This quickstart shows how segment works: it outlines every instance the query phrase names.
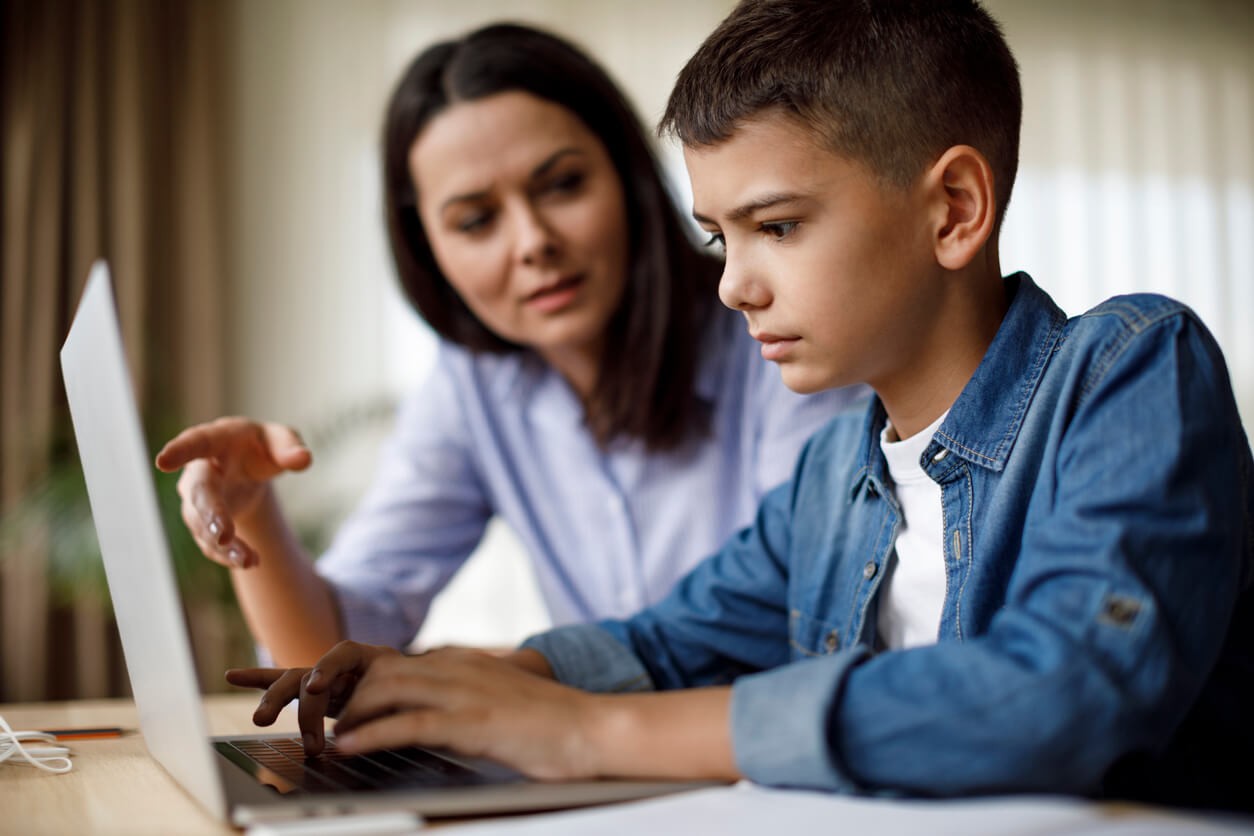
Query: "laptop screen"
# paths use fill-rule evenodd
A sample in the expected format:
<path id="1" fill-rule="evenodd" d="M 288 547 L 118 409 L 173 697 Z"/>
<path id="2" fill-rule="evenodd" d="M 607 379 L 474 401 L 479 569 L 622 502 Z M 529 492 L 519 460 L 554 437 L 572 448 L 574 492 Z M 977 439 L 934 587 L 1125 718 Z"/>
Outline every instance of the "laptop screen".
<path id="1" fill-rule="evenodd" d="M 225 801 L 207 731 L 191 651 L 160 515 L 140 419 L 126 362 L 107 264 L 100 260 L 93 265 L 80 304 L 61 352 L 62 371 L 89 499 L 142 732 L 151 754 L 213 814 L 225 817 Z"/>

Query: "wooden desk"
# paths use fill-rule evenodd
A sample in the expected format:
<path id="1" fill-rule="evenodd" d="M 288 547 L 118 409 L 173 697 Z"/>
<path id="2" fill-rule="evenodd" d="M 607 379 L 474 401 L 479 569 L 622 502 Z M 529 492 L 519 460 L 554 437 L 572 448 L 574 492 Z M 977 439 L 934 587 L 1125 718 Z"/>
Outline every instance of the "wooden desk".
<path id="1" fill-rule="evenodd" d="M 1254 819 L 1223 820 L 1152 808 L 1061 799 L 1018 799 L 916 804 L 809 794 L 793 795 L 725 787 L 714 812 L 701 808 L 700 819 L 708 825 L 717 814 L 731 817 L 724 830 L 764 817 L 774 824 L 751 827 L 752 832 L 816 832 L 836 820 L 854 824 L 850 832 L 905 833 L 1017 833 L 1048 834 L 1083 833 L 1222 834 L 1254 832 Z M 73 753 L 74 770 L 57 776 L 28 766 L 0 765 L 0 834 L 56 834 L 211 834 L 218 836 L 240 832 L 210 817 L 149 755 L 138 730 L 119 738 L 65 741 Z M 112 726 L 137 729 L 137 714 L 130 699 L 0 705 L 0 713 L 14 730 Z M 697 794 L 685 794 L 624 806 L 613 813 L 616 832 L 669 832 L 703 802 Z M 250 720 L 257 698 L 250 694 L 210 696 L 204 699 L 211 735 L 227 735 L 256 732 Z M 541 813 L 526 833 L 584 833 L 605 830 L 608 821 L 594 813 L 572 812 L 559 829 Z M 296 731 L 295 711 L 287 710 L 272 729 L 279 733 Z M 980 809 L 983 804 L 993 816 L 994 827 L 973 830 L 957 821 L 989 824 Z M 457 833 L 468 821 L 433 822 L 443 832 Z M 696 832 L 705 828 L 681 828 L 681 832 Z M 786 825 L 789 815 L 797 826 Z"/>
<path id="2" fill-rule="evenodd" d="M 14 730 L 116 726 L 134 731 L 119 738 L 69 740 L 63 743 L 71 749 L 74 768 L 66 774 L 49 773 L 27 766 L 0 764 L 0 834 L 200 834 L 236 834 L 240 832 L 212 818 L 151 758 L 138 729 L 137 713 L 131 699 L 15 704 L 0 704 L 0 713 Z M 258 698 L 248 694 L 207 696 L 204 701 L 211 735 L 238 734 L 259 731 L 250 720 Z M 277 732 L 296 731 L 295 711 L 285 711 L 273 728 Z"/>

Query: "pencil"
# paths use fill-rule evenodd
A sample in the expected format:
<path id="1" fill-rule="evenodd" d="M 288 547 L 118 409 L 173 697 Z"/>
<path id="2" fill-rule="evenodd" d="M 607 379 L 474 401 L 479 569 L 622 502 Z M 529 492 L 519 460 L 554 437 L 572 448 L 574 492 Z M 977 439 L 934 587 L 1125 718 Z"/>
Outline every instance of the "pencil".
<path id="1" fill-rule="evenodd" d="M 100 728 L 75 728 L 42 730 L 44 734 L 49 734 L 59 739 L 74 739 L 118 737 L 124 734 L 125 730 L 119 727 L 102 727 Z"/>

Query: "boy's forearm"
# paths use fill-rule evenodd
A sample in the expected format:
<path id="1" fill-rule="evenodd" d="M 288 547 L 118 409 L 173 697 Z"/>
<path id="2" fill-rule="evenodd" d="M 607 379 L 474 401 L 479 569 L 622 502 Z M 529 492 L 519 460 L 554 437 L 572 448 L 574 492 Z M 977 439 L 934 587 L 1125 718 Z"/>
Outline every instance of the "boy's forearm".
<path id="1" fill-rule="evenodd" d="M 736 767 L 733 753 L 729 719 L 731 688 L 726 686 L 657 693 L 588 695 L 587 709 L 583 716 L 583 737 L 589 748 L 598 775 L 605 777 L 736 780 L 742 777 Z"/>
<path id="2" fill-rule="evenodd" d="M 510 651 L 502 655 L 503 659 L 520 668 L 538 676 L 548 679 L 555 679 L 553 671 L 546 658 L 536 650 L 524 648 Z"/>

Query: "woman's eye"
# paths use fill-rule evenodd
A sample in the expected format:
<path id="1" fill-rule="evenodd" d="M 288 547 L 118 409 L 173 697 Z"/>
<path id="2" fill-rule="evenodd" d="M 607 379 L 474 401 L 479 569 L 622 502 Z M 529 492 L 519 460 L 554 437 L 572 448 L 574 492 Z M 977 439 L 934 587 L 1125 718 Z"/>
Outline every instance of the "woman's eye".
<path id="1" fill-rule="evenodd" d="M 793 232 L 799 226 L 799 222 L 795 221 L 785 221 L 783 222 L 775 222 L 763 223 L 760 227 L 761 231 L 777 240 L 785 238 Z"/>
<path id="2" fill-rule="evenodd" d="M 720 233 L 712 233 L 710 238 L 705 242 L 704 246 L 709 247 L 721 247 L 725 246 L 725 241 L 724 236 Z"/>
<path id="3" fill-rule="evenodd" d="M 544 191 L 562 193 L 570 193 L 576 191 L 583 184 L 584 176 L 582 172 L 571 172 L 559 176 L 548 182 Z"/>
<path id="4" fill-rule="evenodd" d="M 457 222 L 456 226 L 457 232 L 468 233 L 472 233 L 480 231 L 487 226 L 490 220 L 490 214 L 485 212 L 481 212 L 466 216 Z"/>

